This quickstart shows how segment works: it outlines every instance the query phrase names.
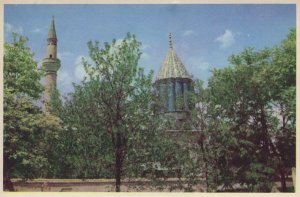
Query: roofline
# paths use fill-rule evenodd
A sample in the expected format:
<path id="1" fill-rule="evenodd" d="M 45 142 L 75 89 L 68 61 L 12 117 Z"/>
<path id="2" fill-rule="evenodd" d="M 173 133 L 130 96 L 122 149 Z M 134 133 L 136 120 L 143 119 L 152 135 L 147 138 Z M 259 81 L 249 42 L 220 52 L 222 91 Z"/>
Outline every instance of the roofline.
<path id="1" fill-rule="evenodd" d="M 175 80 L 179 79 L 180 80 L 187 80 L 192 82 L 195 81 L 191 78 L 187 77 L 171 77 L 169 78 L 163 78 L 157 79 L 156 78 L 155 83 L 157 82 L 164 81 Z"/>

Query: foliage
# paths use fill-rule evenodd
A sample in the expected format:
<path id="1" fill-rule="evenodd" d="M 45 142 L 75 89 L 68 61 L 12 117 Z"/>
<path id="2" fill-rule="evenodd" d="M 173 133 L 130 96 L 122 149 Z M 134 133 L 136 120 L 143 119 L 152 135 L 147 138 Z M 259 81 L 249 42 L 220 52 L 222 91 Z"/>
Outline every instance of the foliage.
<path id="1" fill-rule="evenodd" d="M 103 112 L 99 111 L 95 98 L 97 96 L 99 84 L 92 82 L 86 82 L 81 85 L 74 86 L 75 91 L 69 95 L 69 97 L 65 100 L 62 111 L 58 114 L 64 123 L 64 131 L 61 133 L 57 149 L 65 157 L 59 159 L 60 172 L 58 173 L 58 177 L 63 178 L 80 178 L 84 179 L 89 178 L 113 178 L 112 170 L 113 172 L 113 157 L 110 151 L 112 149 L 109 136 L 107 134 L 104 130 L 103 125 L 101 121 Z"/>
<path id="2" fill-rule="evenodd" d="M 50 116 L 45 116 L 34 104 L 39 97 L 42 91 L 42 87 L 39 81 L 43 71 L 38 70 L 36 62 L 33 59 L 33 55 L 26 46 L 27 38 L 13 33 L 13 42 L 4 44 L 4 127 L 4 184 L 4 190 L 12 190 L 10 179 L 12 177 L 17 177 L 26 179 L 43 176 L 48 165 L 47 151 L 50 149 L 50 145 L 60 128 L 58 120 L 54 117 Z"/>
<path id="3" fill-rule="evenodd" d="M 5 179 L 12 177 L 32 178 L 36 177 L 59 178 L 116 178 L 116 191 L 120 191 L 121 178 L 134 179 L 143 177 L 151 180 L 155 187 L 166 188 L 165 181 L 171 177 L 177 177 L 179 181 L 168 189 L 181 189 L 185 191 L 193 191 L 196 184 L 206 185 L 208 191 L 233 191 L 237 185 L 249 191 L 262 192 L 270 192 L 274 181 L 280 178 L 283 191 L 287 191 L 286 177 L 295 165 L 296 75 L 296 30 L 291 28 L 290 32 L 280 45 L 258 51 L 248 47 L 240 53 L 229 57 L 229 67 L 213 70 L 206 89 L 200 79 L 194 82 L 195 93 L 190 95 L 195 107 L 189 114 L 191 118 L 182 129 L 191 128 L 195 130 L 178 133 L 165 132 L 172 124 L 172 118 L 160 114 L 160 106 L 154 93 L 152 83 L 153 71 L 146 75 L 138 63 L 141 53 L 139 49 L 141 43 L 137 41 L 134 35 L 129 34 L 122 40 L 113 40 L 111 44 L 105 43 L 101 48 L 99 42 L 87 42 L 92 63 L 83 60 L 85 70 L 88 75 L 82 83 L 74 86 L 74 90 L 62 103 L 59 93 L 56 89 L 51 90 L 50 114 L 45 114 L 34 104 L 42 92 L 42 88 L 39 82 L 43 72 L 38 70 L 32 54 L 26 46 L 27 38 L 14 34 L 12 43 L 4 43 L 4 171 Z"/>
<path id="4" fill-rule="evenodd" d="M 203 135 L 202 143 L 209 156 L 203 161 L 208 161 L 214 170 L 213 174 L 210 175 L 212 182 L 230 189 L 237 183 L 247 186 L 249 191 L 270 191 L 273 182 L 279 174 L 282 182 L 282 190 L 285 190 L 285 178 L 288 169 L 294 165 L 295 151 L 295 129 L 294 125 L 295 111 L 294 105 L 295 101 L 295 54 L 295 31 L 293 28 L 285 41 L 280 46 L 269 49 L 265 49 L 257 52 L 250 48 L 246 49 L 241 53 L 236 55 L 232 55 L 229 59 L 231 66 L 221 69 L 213 69 L 213 75 L 209 81 L 207 90 L 199 89 L 209 98 L 205 100 L 198 94 L 195 117 L 194 121 Z"/>
<path id="5" fill-rule="evenodd" d="M 98 91 L 97 99 L 98 105 L 104 113 L 101 120 L 111 140 L 114 157 L 114 171 L 116 182 L 116 191 L 120 191 L 120 182 L 121 176 L 129 173 L 130 171 L 123 167 L 125 165 L 127 167 L 134 164 L 132 162 L 137 162 L 137 155 L 141 154 L 147 154 L 143 150 L 150 140 L 150 137 L 154 137 L 159 126 L 155 120 L 157 120 L 152 108 L 152 80 L 153 72 L 147 75 L 144 74 L 144 70 L 138 66 L 138 61 L 141 55 L 139 48 L 140 44 L 135 38 L 135 36 L 128 33 L 124 40 L 120 44 L 113 40 L 112 45 L 105 43 L 103 49 L 99 49 L 99 43 L 92 44 L 90 41 L 88 44 L 91 58 L 96 65 L 93 66 L 85 62 L 86 71 L 88 72 L 90 81 L 100 84 Z M 136 167 L 140 164 L 136 163 L 134 165 Z"/>
<path id="6" fill-rule="evenodd" d="M 137 65 L 141 54 L 139 50 L 140 43 L 136 39 L 134 35 L 128 34 L 121 42 L 114 40 L 111 45 L 105 42 L 103 48 L 99 48 L 99 42 L 89 42 L 88 45 L 93 63 L 91 64 L 84 60 L 85 69 L 88 75 L 81 85 L 75 86 L 75 92 L 70 94 L 66 101 L 60 116 L 64 122 L 65 128 L 62 139 L 62 151 L 68 158 L 64 162 L 68 169 L 72 170 L 74 176 L 82 178 L 115 177 L 116 181 L 116 191 L 120 191 L 120 182 L 123 175 L 128 178 L 133 177 L 140 177 L 145 169 L 142 164 L 149 161 L 150 156 L 149 151 L 153 148 L 150 143 L 159 138 L 158 132 L 163 130 L 163 126 L 158 121 L 159 119 L 154 112 L 152 97 L 152 81 L 153 72 L 147 75 L 144 74 L 144 70 Z"/>
<path id="7" fill-rule="evenodd" d="M 37 69 L 37 63 L 33 60 L 33 55 L 30 50 L 26 45 L 28 39 L 24 37 L 14 33 L 12 35 L 13 41 L 10 43 L 4 43 L 4 67 L 3 71 L 4 81 L 4 89 L 8 90 L 11 94 L 18 95 L 25 95 L 35 99 L 39 98 L 40 94 L 43 89 L 39 81 L 43 73 L 42 71 Z"/>
<path id="8" fill-rule="evenodd" d="M 296 166 L 296 161 L 296 100 L 296 29 L 292 28 L 287 36 L 280 45 L 274 48 L 272 65 L 273 64 L 274 66 L 272 71 L 274 74 L 272 78 L 269 78 L 275 83 L 273 89 L 277 90 L 272 93 L 274 104 L 277 108 L 278 119 L 279 123 L 278 128 L 276 128 L 275 146 L 277 148 L 274 151 L 276 154 L 277 173 L 279 173 L 281 178 L 282 191 L 287 191 L 285 180 L 286 175 L 291 173 L 291 168 Z"/>

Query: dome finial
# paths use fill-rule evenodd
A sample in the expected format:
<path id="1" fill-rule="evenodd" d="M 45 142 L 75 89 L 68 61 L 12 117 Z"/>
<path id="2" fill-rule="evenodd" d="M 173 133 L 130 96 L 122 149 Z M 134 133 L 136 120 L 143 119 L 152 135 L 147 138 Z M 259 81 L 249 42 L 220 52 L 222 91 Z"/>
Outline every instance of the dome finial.
<path id="1" fill-rule="evenodd" d="M 169 33 L 169 48 L 173 49 L 171 48 L 173 48 L 172 45 L 172 35 L 173 34 Z"/>

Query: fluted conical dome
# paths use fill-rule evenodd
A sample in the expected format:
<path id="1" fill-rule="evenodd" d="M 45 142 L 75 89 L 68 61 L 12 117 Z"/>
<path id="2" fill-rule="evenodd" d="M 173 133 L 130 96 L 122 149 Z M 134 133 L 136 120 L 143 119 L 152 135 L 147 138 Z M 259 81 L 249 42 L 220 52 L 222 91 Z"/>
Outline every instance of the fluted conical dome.
<path id="1" fill-rule="evenodd" d="M 170 45 L 166 56 L 162 64 L 156 80 L 164 79 L 169 78 L 191 78 L 191 77 L 188 73 L 185 67 L 173 49 L 172 45 L 171 34 L 170 34 L 169 38 L 170 40 L 169 41 Z"/>

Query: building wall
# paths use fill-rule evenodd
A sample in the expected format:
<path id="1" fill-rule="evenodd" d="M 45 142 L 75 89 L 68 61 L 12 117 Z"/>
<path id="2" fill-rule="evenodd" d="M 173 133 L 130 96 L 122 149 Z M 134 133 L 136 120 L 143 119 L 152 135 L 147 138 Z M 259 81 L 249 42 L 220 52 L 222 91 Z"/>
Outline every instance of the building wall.
<path id="1" fill-rule="evenodd" d="M 189 93 L 193 91 L 192 85 L 192 81 L 191 79 L 181 78 L 173 78 L 169 79 L 164 79 L 156 81 L 156 87 L 158 91 L 158 95 L 160 104 L 162 106 L 161 111 L 162 112 L 176 112 L 187 111 L 191 110 L 191 103 L 190 105 L 191 99 Z"/>

